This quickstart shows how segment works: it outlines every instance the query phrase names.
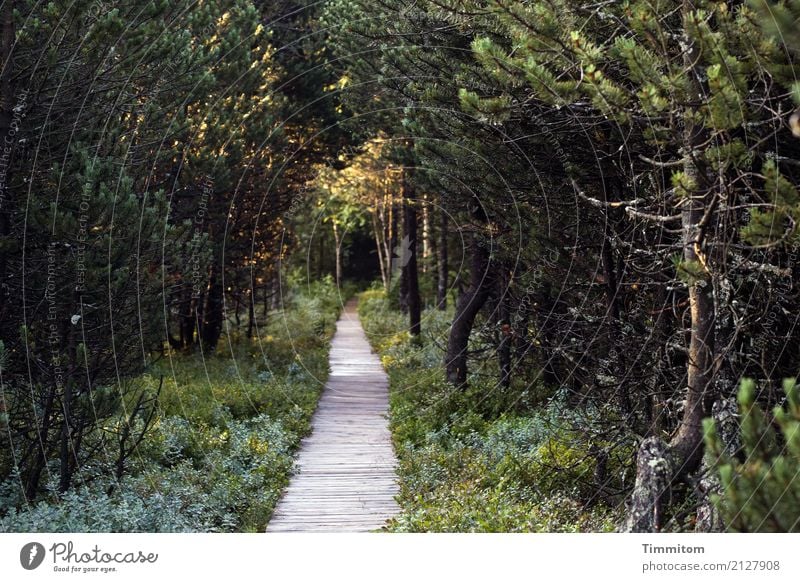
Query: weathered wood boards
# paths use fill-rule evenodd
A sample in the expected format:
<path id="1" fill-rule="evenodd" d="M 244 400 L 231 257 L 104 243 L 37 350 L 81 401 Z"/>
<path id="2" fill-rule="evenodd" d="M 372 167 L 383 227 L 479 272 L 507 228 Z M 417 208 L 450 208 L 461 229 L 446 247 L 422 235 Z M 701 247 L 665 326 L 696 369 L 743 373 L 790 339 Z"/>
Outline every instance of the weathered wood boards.
<path id="1" fill-rule="evenodd" d="M 386 416 L 388 409 L 388 379 L 377 357 L 371 350 L 357 316 L 355 302 L 349 302 L 338 322 L 330 353 L 331 372 L 312 422 L 312 434 L 303 441 L 296 461 L 297 473 L 292 479 L 268 525 L 267 532 L 342 532 L 369 531 L 377 529 L 400 510 L 394 498 L 398 491 L 395 472 L 396 458 L 392 447 Z"/>

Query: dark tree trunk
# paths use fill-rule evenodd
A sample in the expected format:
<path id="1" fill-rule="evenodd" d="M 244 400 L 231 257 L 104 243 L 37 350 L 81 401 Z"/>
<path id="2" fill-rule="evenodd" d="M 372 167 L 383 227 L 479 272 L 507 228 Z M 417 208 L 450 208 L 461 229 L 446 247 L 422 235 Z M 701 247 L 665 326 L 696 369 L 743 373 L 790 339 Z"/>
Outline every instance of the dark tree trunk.
<path id="1" fill-rule="evenodd" d="M 391 284 L 396 274 L 398 266 L 400 266 L 398 257 L 396 257 L 398 249 L 398 225 L 397 210 L 395 202 L 392 200 L 389 210 L 388 230 L 389 250 L 391 259 L 390 261 L 389 280 Z"/>
<path id="2" fill-rule="evenodd" d="M 411 251 L 411 236 L 408 221 L 409 203 L 406 197 L 407 195 L 406 170 L 404 170 L 402 181 L 402 205 L 403 219 L 402 223 L 403 233 L 403 237 L 400 241 L 399 246 L 395 243 L 393 247 L 398 258 L 396 259 L 399 263 L 400 271 L 399 290 L 398 288 L 399 295 L 398 299 L 400 311 L 405 314 L 409 314 L 409 284 L 406 266 L 410 259 L 409 255 Z M 414 223 L 414 229 L 416 232 L 416 217 Z"/>
<path id="3" fill-rule="evenodd" d="M 542 367 L 542 378 L 545 386 L 559 386 L 562 378 L 557 367 L 557 359 L 554 348 L 559 342 L 555 328 L 554 317 L 546 314 L 562 315 L 564 309 L 554 298 L 554 292 L 549 283 L 545 282 L 542 286 L 540 297 L 541 306 L 538 311 L 545 315 L 538 323 L 542 342 L 539 348 L 544 363 Z"/>
<path id="4" fill-rule="evenodd" d="M 237 285 L 237 287 L 233 294 L 234 306 L 234 315 L 235 325 L 238 331 L 241 326 L 241 309 L 242 299 L 240 289 L 242 288 Z"/>
<path id="5" fill-rule="evenodd" d="M 251 338 L 253 337 L 255 322 L 255 284 L 253 279 L 251 276 L 251 284 L 248 297 L 248 322 L 247 337 Z"/>
<path id="6" fill-rule="evenodd" d="M 321 229 L 319 237 L 318 252 L 316 270 L 316 277 L 318 281 L 322 278 L 324 266 L 325 256 L 325 242 L 324 229 Z"/>
<path id="7" fill-rule="evenodd" d="M 409 286 L 406 274 L 406 267 L 401 264 L 400 279 L 398 289 L 398 298 L 399 308 L 402 313 L 407 314 L 409 313 Z M 408 252 L 407 249 L 402 251 L 400 260 L 402 261 L 402 253 Z"/>
<path id="8" fill-rule="evenodd" d="M 78 396 L 73 378 L 77 367 L 76 337 L 69 323 L 64 323 L 62 330 L 62 336 L 66 341 L 66 362 L 62 362 L 63 369 L 62 374 L 63 389 L 62 412 L 63 417 L 60 448 L 60 468 L 59 491 L 64 494 L 70 487 L 72 475 L 78 464 L 78 443 L 84 426 L 80 426 L 81 420 L 75 412 L 73 404 L 76 397 Z M 75 312 L 74 307 L 67 312 Z"/>
<path id="9" fill-rule="evenodd" d="M 469 338 L 477 315 L 489 297 L 492 284 L 490 257 L 489 251 L 478 239 L 478 235 L 473 235 L 470 263 L 470 288 L 460 295 L 458 299 L 453 323 L 450 330 L 445 358 L 446 376 L 448 382 L 456 386 L 465 386 L 467 379 L 467 354 Z"/>
<path id="10" fill-rule="evenodd" d="M 197 299 L 191 287 L 188 287 L 185 292 L 180 311 L 181 339 L 182 347 L 188 350 L 193 346 L 196 323 L 196 305 Z"/>
<path id="11" fill-rule="evenodd" d="M 603 240 L 601 251 L 601 261 L 606 289 L 606 301 L 607 311 L 606 315 L 609 319 L 609 326 L 608 345 L 611 368 L 610 372 L 615 377 L 617 384 L 617 398 L 620 408 L 627 419 L 632 422 L 633 406 L 625 377 L 626 373 L 626 363 L 625 354 L 623 350 L 621 313 L 619 297 L 621 268 L 619 272 L 615 264 L 612 243 L 614 234 L 612 223 L 625 220 L 619 209 L 610 209 L 603 222 L 604 226 Z M 615 202 L 622 200 L 622 185 L 619 178 L 613 175 L 603 180 L 603 193 L 606 201 Z M 609 174 L 614 171 L 609 169 Z"/>
<path id="12" fill-rule="evenodd" d="M 25 484 L 25 493 L 26 499 L 30 502 L 35 501 L 38 491 L 42 472 L 44 469 L 50 450 L 50 431 L 53 420 L 53 411 L 55 403 L 56 391 L 55 385 L 52 386 L 46 397 L 38 426 L 36 427 L 37 431 L 33 445 L 35 452 L 35 461 L 30 464 L 30 469 L 26 477 Z"/>
<path id="13" fill-rule="evenodd" d="M 178 312 L 174 323 L 172 316 L 167 317 L 166 337 L 168 344 L 172 349 L 179 349 L 183 347 L 182 330 L 182 323 L 183 297 L 184 295 L 182 286 L 180 286 L 171 292 L 170 297 L 170 303 L 176 306 Z M 177 324 L 177 338 L 173 332 L 173 323 Z"/>
<path id="14" fill-rule="evenodd" d="M 407 246 L 404 250 L 404 264 L 402 273 L 401 290 L 405 287 L 406 303 L 409 316 L 409 331 L 412 337 L 419 337 L 421 330 L 421 303 L 418 280 L 418 259 L 417 255 L 418 221 L 413 189 L 404 172 L 403 185 L 404 219 L 404 238 L 407 242 Z"/>
<path id="15" fill-rule="evenodd" d="M 264 317 L 266 317 L 269 312 L 269 299 L 270 289 L 272 289 L 272 276 L 268 274 L 264 279 L 264 290 L 263 297 L 261 298 L 264 304 Z"/>
<path id="16" fill-rule="evenodd" d="M 284 304 L 283 289 L 282 289 L 280 264 L 278 264 L 271 282 L 272 289 L 271 294 L 271 308 L 274 310 L 284 308 Z"/>
<path id="17" fill-rule="evenodd" d="M 201 291 L 195 299 L 193 310 L 194 324 L 196 330 L 195 339 L 195 344 L 200 344 L 202 340 L 203 332 L 205 325 L 204 315 L 206 304 L 207 288 L 206 290 Z"/>
<path id="18" fill-rule="evenodd" d="M 622 343 L 622 335 L 619 302 L 618 298 L 619 288 L 618 280 L 614 264 L 609 232 L 607 230 L 603 243 L 601 253 L 601 260 L 606 287 L 607 315 L 610 319 L 609 326 L 610 333 L 609 342 L 609 351 L 614 354 L 611 360 L 612 372 L 616 378 L 618 403 L 624 415 L 630 419 L 632 414 L 632 405 L 625 377 L 625 356 L 621 349 Z"/>
<path id="19" fill-rule="evenodd" d="M 341 244 L 342 244 L 341 237 L 338 226 L 335 222 L 332 222 L 332 229 L 334 237 L 335 257 L 335 279 L 337 287 L 341 287 L 343 275 L 343 269 L 341 251 L 342 253 Z"/>
<path id="20" fill-rule="evenodd" d="M 429 268 L 431 248 L 432 248 L 431 232 L 429 204 L 428 205 L 427 195 L 424 195 L 422 202 L 422 246 L 422 264 L 421 269 L 422 273 L 427 273 Z"/>
<path id="21" fill-rule="evenodd" d="M 66 381 L 64 387 L 64 392 L 62 401 L 63 409 L 62 429 L 61 434 L 59 461 L 60 459 L 59 491 L 63 493 L 69 489 L 71 477 L 70 465 L 71 453 L 70 448 L 71 436 L 72 406 L 72 395 L 73 397 L 71 382 Z"/>
<path id="22" fill-rule="evenodd" d="M 437 264 L 438 268 L 437 287 L 437 308 L 440 310 L 445 310 L 447 306 L 448 276 L 448 219 L 447 214 L 443 206 L 439 209 L 440 217 L 440 224 L 438 248 L 438 259 Z"/>

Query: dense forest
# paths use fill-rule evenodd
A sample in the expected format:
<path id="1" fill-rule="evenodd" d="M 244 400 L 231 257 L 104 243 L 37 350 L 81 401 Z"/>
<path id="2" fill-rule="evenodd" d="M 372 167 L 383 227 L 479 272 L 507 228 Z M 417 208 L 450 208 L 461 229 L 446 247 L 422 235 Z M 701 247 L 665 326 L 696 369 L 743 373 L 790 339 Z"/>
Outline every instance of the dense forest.
<path id="1" fill-rule="evenodd" d="M 292 472 L 292 457 L 305 434 L 326 376 L 329 341 L 344 299 L 358 295 L 361 321 L 390 378 L 390 429 L 399 460 L 400 514 L 386 526 L 391 531 L 800 531 L 800 326 L 800 263 L 800 109 L 798 0 L 636 0 L 589 2 L 578 0 L 80 0 L 43 3 L 3 0 L 0 10 L 0 435 L 0 531 L 262 531 Z"/>

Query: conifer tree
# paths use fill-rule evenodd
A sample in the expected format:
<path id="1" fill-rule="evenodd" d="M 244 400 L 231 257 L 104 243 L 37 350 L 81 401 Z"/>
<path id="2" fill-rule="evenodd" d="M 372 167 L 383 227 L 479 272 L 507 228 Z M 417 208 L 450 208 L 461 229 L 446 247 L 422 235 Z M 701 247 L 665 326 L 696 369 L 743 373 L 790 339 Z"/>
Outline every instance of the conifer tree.
<path id="1" fill-rule="evenodd" d="M 724 443 L 724 437 L 718 432 L 712 419 L 705 420 L 705 436 L 710 456 L 714 461 L 720 476 L 722 488 L 714 500 L 721 511 L 721 517 L 728 530 L 742 532 L 795 532 L 800 530 L 800 483 L 797 478 L 800 467 L 800 396 L 794 380 L 786 380 L 783 385 L 786 395 L 786 407 L 777 407 L 773 412 L 774 424 L 755 402 L 756 386 L 752 380 L 743 380 L 738 396 L 743 447 L 741 458 L 737 458 L 738 451 L 728 451 Z"/>

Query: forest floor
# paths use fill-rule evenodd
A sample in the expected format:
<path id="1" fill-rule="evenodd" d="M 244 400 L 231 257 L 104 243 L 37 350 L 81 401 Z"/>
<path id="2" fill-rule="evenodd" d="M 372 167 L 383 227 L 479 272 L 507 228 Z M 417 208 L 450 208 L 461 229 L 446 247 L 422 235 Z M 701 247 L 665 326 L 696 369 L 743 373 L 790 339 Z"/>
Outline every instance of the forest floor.
<path id="1" fill-rule="evenodd" d="M 330 374 L 312 422 L 312 433 L 303 440 L 295 466 L 297 471 L 275 511 L 267 529 L 268 532 L 307 531 L 369 531 L 378 529 L 400 510 L 394 498 L 399 492 L 395 470 L 397 461 L 392 446 L 387 417 L 388 407 L 388 378 L 377 355 L 372 352 L 356 311 L 357 301 L 352 300 L 346 306 L 337 325 L 330 352 Z"/>

